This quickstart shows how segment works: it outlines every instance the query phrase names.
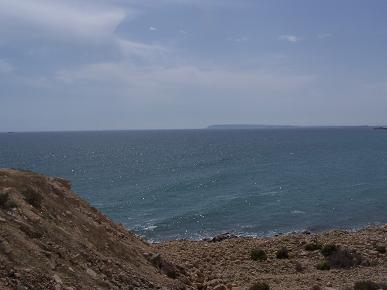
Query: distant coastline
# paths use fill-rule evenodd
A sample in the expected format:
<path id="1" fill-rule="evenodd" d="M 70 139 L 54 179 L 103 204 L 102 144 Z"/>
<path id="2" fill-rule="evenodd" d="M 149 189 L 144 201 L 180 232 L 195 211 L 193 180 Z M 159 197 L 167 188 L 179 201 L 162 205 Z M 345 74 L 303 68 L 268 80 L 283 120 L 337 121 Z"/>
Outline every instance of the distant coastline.
<path id="1" fill-rule="evenodd" d="M 223 129 L 288 129 L 311 128 L 366 128 L 383 129 L 387 129 L 387 127 L 378 127 L 366 125 L 357 125 L 349 126 L 341 125 L 323 126 L 315 125 L 317 126 L 309 125 L 274 125 L 254 124 L 216 124 L 212 125 L 209 125 L 206 129 L 222 130 Z"/>

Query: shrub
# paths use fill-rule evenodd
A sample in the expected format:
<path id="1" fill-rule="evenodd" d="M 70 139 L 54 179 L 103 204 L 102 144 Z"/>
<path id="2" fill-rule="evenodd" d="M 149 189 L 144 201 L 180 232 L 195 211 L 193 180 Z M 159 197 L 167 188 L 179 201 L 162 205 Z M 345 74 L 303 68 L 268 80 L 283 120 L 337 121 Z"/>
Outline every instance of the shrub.
<path id="1" fill-rule="evenodd" d="M 295 267 L 296 272 L 302 272 L 303 271 L 303 267 L 301 263 L 297 261 L 296 261 L 294 265 Z"/>
<path id="2" fill-rule="evenodd" d="M 381 289 L 379 285 L 373 282 L 369 281 L 358 281 L 360 282 L 356 282 L 353 289 L 356 290 L 376 290 Z"/>
<path id="3" fill-rule="evenodd" d="M 338 247 L 338 249 L 330 254 L 326 259 L 330 266 L 336 268 L 348 268 L 359 265 L 362 261 L 362 257 L 358 254 L 355 252 L 350 252 L 349 250 L 343 249 L 339 249 Z"/>
<path id="4" fill-rule="evenodd" d="M 289 258 L 289 256 L 288 249 L 285 247 L 283 247 L 279 249 L 276 253 L 276 257 L 279 259 L 285 259 Z"/>
<path id="5" fill-rule="evenodd" d="M 331 255 L 338 250 L 339 247 L 334 244 L 327 244 L 323 246 L 320 251 L 322 255 L 326 257 Z"/>
<path id="6" fill-rule="evenodd" d="M 255 261 L 263 261 L 267 259 L 267 255 L 266 255 L 265 251 L 259 248 L 255 248 L 257 249 L 253 249 L 250 253 L 250 258 Z"/>
<path id="7" fill-rule="evenodd" d="M 16 208 L 17 206 L 17 204 L 13 200 L 9 198 L 9 193 L 0 193 L 0 207 L 5 209 Z"/>
<path id="8" fill-rule="evenodd" d="M 33 206 L 40 209 L 42 200 L 42 195 L 38 192 L 33 189 L 30 188 L 21 193 L 24 195 L 26 201 Z"/>
<path id="9" fill-rule="evenodd" d="M 5 207 L 9 199 L 9 194 L 7 193 L 0 193 L 0 207 Z"/>
<path id="10" fill-rule="evenodd" d="M 330 265 L 327 261 L 323 261 L 319 263 L 316 266 L 317 269 L 320 270 L 330 270 Z"/>
<path id="11" fill-rule="evenodd" d="M 6 204 L 6 208 L 10 209 L 15 208 L 17 208 L 17 203 L 14 201 L 10 199 Z"/>
<path id="12" fill-rule="evenodd" d="M 321 244 L 317 242 L 312 242 L 314 243 L 309 243 L 305 245 L 304 249 L 307 251 L 314 251 L 319 250 L 323 247 L 322 246 Z"/>
<path id="13" fill-rule="evenodd" d="M 312 287 L 311 290 L 321 290 L 322 288 L 320 286 L 316 285 Z"/>
<path id="14" fill-rule="evenodd" d="M 386 246 L 382 245 L 377 245 L 375 248 L 376 251 L 380 253 L 385 254 L 386 252 Z"/>
<path id="15" fill-rule="evenodd" d="M 270 286 L 267 283 L 259 282 L 257 283 L 256 283 L 249 288 L 249 290 L 270 290 Z"/>

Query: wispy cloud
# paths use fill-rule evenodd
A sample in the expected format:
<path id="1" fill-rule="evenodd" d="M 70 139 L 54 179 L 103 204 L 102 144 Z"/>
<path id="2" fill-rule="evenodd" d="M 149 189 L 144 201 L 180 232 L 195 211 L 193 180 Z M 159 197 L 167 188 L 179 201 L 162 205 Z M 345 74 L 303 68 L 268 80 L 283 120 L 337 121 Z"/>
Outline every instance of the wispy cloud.
<path id="1" fill-rule="evenodd" d="M 58 46 L 63 50 L 75 51 L 86 56 L 94 54 L 106 59 L 111 58 L 150 57 L 154 54 L 158 56 L 165 50 L 161 45 L 131 40 L 123 37 L 116 33 L 117 27 L 124 21 L 135 17 L 136 10 L 126 6 L 120 7 L 87 0 L 81 2 L 41 0 L 1 0 L 0 5 L 0 42 L 9 43 L 16 39 L 20 46 L 28 47 L 30 52 L 39 51 L 43 48 L 50 48 Z M 1 65 L 3 71 L 7 70 L 4 61 Z M 58 61 L 54 55 L 52 60 L 53 64 Z M 150 26 L 149 30 L 154 31 L 158 28 Z M 83 57 L 82 62 L 88 62 L 87 57 Z M 90 61 L 96 61 L 95 57 L 90 57 Z M 47 53 L 46 60 L 50 57 Z"/>
<path id="2" fill-rule="evenodd" d="M 157 27 L 151 26 L 149 28 L 150 31 L 156 31 L 159 29 L 155 28 Z"/>
<path id="3" fill-rule="evenodd" d="M 29 0 L 22 0 L 16 1 L 8 0 L 0 1 L 0 32 L 2 36 L 14 37 L 23 36 L 31 37 L 31 31 L 34 31 L 33 36 L 46 36 L 51 39 L 62 40 L 76 37 L 88 40 L 102 37 L 114 33 L 115 28 L 129 15 L 130 11 L 110 6 L 108 7 L 96 5 L 87 1 L 77 5 L 71 5 L 71 2 L 39 0 L 35 1 Z"/>
<path id="4" fill-rule="evenodd" d="M 293 35 L 280 35 L 278 38 L 278 40 L 287 41 L 293 43 L 299 42 L 301 39 L 300 37 Z"/>

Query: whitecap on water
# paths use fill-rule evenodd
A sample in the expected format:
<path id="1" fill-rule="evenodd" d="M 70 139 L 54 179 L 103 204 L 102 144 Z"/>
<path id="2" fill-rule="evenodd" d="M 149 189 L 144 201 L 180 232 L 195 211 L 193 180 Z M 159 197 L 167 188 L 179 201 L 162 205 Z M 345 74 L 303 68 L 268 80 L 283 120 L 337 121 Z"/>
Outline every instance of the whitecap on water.
<path id="1" fill-rule="evenodd" d="M 296 215 L 300 215 L 305 214 L 305 212 L 300 210 L 295 210 L 291 211 L 291 214 Z"/>

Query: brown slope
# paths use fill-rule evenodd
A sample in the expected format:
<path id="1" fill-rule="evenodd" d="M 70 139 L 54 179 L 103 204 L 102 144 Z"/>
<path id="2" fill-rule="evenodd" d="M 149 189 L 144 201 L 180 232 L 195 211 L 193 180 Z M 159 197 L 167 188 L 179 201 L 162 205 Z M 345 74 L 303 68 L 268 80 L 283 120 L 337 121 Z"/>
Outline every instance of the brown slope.
<path id="1" fill-rule="evenodd" d="M 155 289 L 159 288 L 170 289 L 184 287 L 184 282 L 189 283 L 183 269 L 175 266 L 155 255 L 149 244 L 110 220 L 71 191 L 69 182 L 61 178 L 49 177 L 27 171 L 21 171 L 10 169 L 0 169 L 0 289 L 60 289 Z"/>

